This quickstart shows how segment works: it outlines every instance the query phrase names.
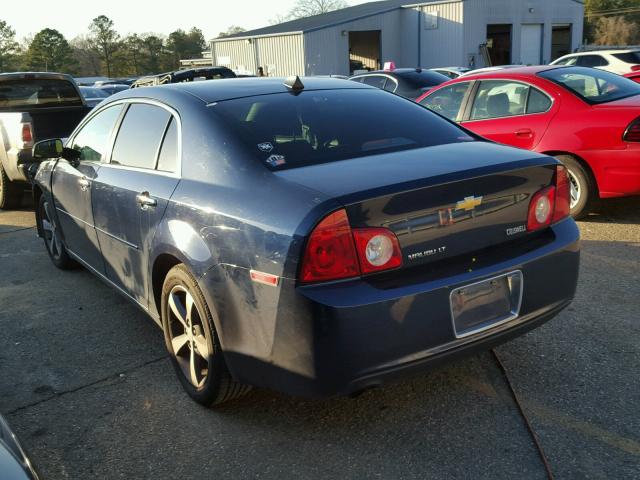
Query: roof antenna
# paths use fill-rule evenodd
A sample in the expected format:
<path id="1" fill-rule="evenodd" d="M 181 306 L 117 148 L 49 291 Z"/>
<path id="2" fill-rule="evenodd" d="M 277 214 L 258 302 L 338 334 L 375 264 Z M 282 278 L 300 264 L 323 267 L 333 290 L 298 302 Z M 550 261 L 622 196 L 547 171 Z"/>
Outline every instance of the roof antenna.
<path id="1" fill-rule="evenodd" d="M 296 75 L 288 77 L 285 81 L 284 84 L 292 93 L 300 93 L 305 88 L 304 85 L 299 77 L 299 76 Z"/>

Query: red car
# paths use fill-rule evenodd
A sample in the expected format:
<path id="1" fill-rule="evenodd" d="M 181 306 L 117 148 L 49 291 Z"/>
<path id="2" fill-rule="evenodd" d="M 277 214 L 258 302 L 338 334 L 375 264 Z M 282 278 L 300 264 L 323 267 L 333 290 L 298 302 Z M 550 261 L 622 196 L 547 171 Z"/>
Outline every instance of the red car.
<path id="1" fill-rule="evenodd" d="M 592 202 L 597 199 L 640 194 L 640 84 L 615 74 L 585 67 L 538 66 L 502 70 L 481 74 L 464 76 L 440 85 L 419 98 L 418 102 L 482 136 L 494 141 L 555 156 L 567 166 L 571 184 L 571 214 L 578 219 L 587 213 Z"/>
<path id="2" fill-rule="evenodd" d="M 624 75 L 624 77 L 628 78 L 638 83 L 640 83 L 640 71 L 634 71 Z"/>

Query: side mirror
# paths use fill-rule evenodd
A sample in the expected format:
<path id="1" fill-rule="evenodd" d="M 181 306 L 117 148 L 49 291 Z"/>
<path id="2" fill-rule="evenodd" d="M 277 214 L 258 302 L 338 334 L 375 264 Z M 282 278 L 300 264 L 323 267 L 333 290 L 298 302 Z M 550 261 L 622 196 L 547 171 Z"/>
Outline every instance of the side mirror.
<path id="1" fill-rule="evenodd" d="M 39 159 L 58 158 L 62 157 L 64 150 L 63 143 L 61 139 L 50 139 L 37 142 L 33 147 L 32 153 L 33 159 Z"/>

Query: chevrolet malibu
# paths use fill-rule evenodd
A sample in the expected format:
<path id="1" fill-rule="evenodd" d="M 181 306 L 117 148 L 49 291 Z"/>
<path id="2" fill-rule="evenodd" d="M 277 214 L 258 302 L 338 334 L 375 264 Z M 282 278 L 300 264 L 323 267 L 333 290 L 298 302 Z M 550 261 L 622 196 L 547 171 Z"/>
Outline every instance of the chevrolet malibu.
<path id="1" fill-rule="evenodd" d="M 35 179 L 38 231 L 54 264 L 64 270 L 79 263 L 141 308 L 160 326 L 178 378 L 190 397 L 207 406 L 237 397 L 253 385 L 308 397 L 353 393 L 382 384 L 399 375 L 496 345 L 541 325 L 566 307 L 574 297 L 579 267 L 579 233 L 569 214 L 569 187 L 565 168 L 555 158 L 488 142 L 415 103 L 379 89 L 349 81 L 298 77 L 289 79 L 242 79 L 167 85 L 123 92 L 103 101 L 77 128 L 64 145 L 58 138 L 36 144 L 33 153 L 42 160 Z"/>

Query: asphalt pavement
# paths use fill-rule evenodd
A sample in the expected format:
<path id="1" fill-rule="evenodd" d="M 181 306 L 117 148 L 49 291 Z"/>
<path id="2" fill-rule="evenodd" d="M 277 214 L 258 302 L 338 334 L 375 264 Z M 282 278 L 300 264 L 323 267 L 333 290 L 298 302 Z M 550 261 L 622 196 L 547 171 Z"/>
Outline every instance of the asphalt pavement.
<path id="1" fill-rule="evenodd" d="M 529 479 L 548 478 L 545 460 L 554 478 L 640 478 L 640 198 L 606 202 L 600 213 L 580 222 L 583 243 L 580 285 L 573 305 L 541 328 L 496 349 L 496 356 L 487 352 L 353 398 L 305 400 L 260 390 L 214 411 L 198 406 L 183 393 L 167 358 L 160 330 L 144 314 L 85 270 L 59 271 L 51 264 L 35 231 L 31 210 L 0 213 L 0 410 L 21 438 L 46 479 L 345 478 L 349 479 L 510 478 Z"/>

